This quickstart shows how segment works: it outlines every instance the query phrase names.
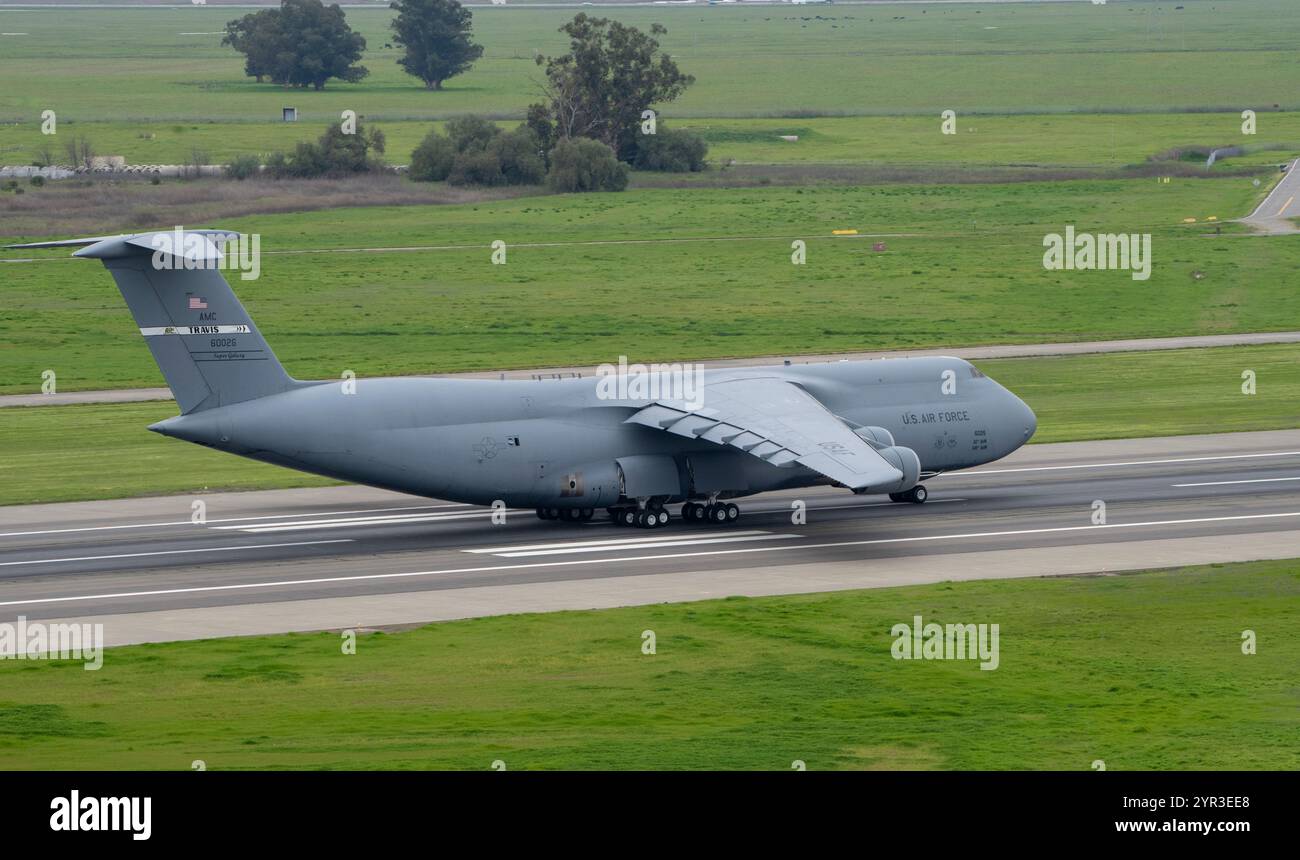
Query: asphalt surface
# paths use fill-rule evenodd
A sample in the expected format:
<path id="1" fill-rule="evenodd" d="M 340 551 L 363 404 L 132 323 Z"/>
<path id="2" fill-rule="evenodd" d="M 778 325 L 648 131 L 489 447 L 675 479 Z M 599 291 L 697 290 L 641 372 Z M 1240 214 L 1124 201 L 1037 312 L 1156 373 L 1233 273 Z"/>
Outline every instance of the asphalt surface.
<path id="1" fill-rule="evenodd" d="M 791 356 L 766 356 L 706 361 L 698 363 L 707 368 L 745 367 L 778 364 L 787 359 L 796 364 L 895 357 L 956 356 L 967 360 L 1200 348 L 1289 343 L 1300 343 L 1300 331 L 1273 332 L 1036 344 L 1012 344 L 933 349 L 901 350 Z M 98 390 L 45 394 L 0 395 L 0 407 L 71 405 L 75 404 L 136 402 L 174 399 L 167 387 L 153 388 Z M 591 365 L 520 370 L 471 372 L 440 375 L 449 377 L 526 379 L 542 377 L 595 374 L 596 368 Z"/>
<path id="2" fill-rule="evenodd" d="M 1029 446 L 995 465 L 929 480 L 930 501 L 923 505 L 900 504 L 826 488 L 741 499 L 742 518 L 732 527 L 693 526 L 678 521 L 654 531 L 614 527 L 602 518 L 580 525 L 539 521 L 531 511 L 509 511 L 504 524 L 493 524 L 490 510 L 353 487 L 222 494 L 0 508 L 0 621 L 73 618 L 103 622 L 109 644 L 286 631 L 404 625 L 443 619 L 536 610 L 632 605 L 744 594 L 792 593 L 977 578 L 1021 577 L 1300 556 L 1300 430 Z M 206 503 L 206 523 L 190 522 L 195 498 Z M 795 501 L 806 504 L 806 523 L 792 523 Z M 1106 524 L 1092 522 L 1097 500 L 1106 502 Z"/>
<path id="3" fill-rule="evenodd" d="M 1293 219 L 1300 217 L 1300 172 L 1297 168 L 1300 164 L 1300 159 L 1291 163 L 1286 172 L 1270 194 L 1252 213 L 1240 220 L 1258 231 L 1269 234 L 1288 234 L 1300 232 L 1300 228 Z"/>

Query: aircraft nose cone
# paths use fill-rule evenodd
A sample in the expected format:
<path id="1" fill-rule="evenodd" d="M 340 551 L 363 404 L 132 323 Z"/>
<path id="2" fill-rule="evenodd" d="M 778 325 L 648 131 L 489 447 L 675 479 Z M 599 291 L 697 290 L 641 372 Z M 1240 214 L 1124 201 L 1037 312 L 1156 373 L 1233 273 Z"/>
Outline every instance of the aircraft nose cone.
<path id="1" fill-rule="evenodd" d="M 1023 436 L 1022 443 L 1029 441 L 1037 430 L 1037 419 L 1035 413 L 1024 401 L 1017 397 L 1016 399 L 1022 413 L 1023 425 Z"/>

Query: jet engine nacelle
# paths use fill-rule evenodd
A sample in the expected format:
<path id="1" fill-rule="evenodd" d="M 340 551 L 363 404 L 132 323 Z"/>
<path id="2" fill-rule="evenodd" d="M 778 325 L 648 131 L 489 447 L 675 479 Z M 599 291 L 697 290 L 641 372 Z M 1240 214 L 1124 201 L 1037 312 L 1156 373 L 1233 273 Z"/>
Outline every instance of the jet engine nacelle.
<path id="1" fill-rule="evenodd" d="M 854 429 L 855 433 L 878 449 L 888 447 L 893 447 L 896 443 L 893 435 L 888 429 L 878 426 L 864 426 Z"/>
<path id="2" fill-rule="evenodd" d="M 914 450 L 903 446 L 889 446 L 878 451 L 884 459 L 903 473 L 903 478 L 897 484 L 871 488 L 872 492 L 898 493 L 907 491 L 918 484 L 920 480 L 921 466 L 919 458 Z"/>
<path id="3" fill-rule="evenodd" d="M 538 477 L 536 490 L 533 495 L 533 503 L 540 507 L 563 508 L 603 508 L 615 503 L 619 498 L 623 484 L 623 473 L 615 460 L 605 460 L 546 470 L 546 474 Z"/>
<path id="4" fill-rule="evenodd" d="M 540 506 L 568 508 L 598 508 L 615 504 L 620 498 L 622 486 L 622 472 L 616 460 L 589 462 L 578 466 L 549 470 L 547 475 L 539 478 L 535 501 Z"/>

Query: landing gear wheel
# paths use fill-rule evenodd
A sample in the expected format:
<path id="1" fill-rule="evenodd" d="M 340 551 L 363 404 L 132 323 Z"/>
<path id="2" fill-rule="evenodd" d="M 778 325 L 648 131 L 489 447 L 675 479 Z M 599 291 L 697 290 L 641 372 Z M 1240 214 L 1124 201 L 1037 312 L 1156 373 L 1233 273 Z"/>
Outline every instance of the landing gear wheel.
<path id="1" fill-rule="evenodd" d="M 640 525 L 639 518 L 639 512 L 634 509 L 625 509 L 619 514 L 621 524 L 628 527 Z"/>
<path id="2" fill-rule="evenodd" d="M 548 520 L 552 519 L 549 509 L 539 507 L 536 510 L 536 514 L 538 518 L 544 520 Z"/>
<path id="3" fill-rule="evenodd" d="M 584 521 L 588 521 L 593 518 L 595 513 L 594 508 L 589 508 L 585 509 L 581 509 L 580 519 Z"/>
<path id="4" fill-rule="evenodd" d="M 928 490 L 922 485 L 919 484 L 908 491 L 906 500 L 911 503 L 920 504 L 925 502 L 928 498 Z"/>
<path id="5" fill-rule="evenodd" d="M 562 515 L 564 520 L 570 522 L 577 522 L 583 519 L 582 509 L 570 508 L 568 509 L 564 509 Z"/>
<path id="6" fill-rule="evenodd" d="M 738 506 L 732 503 L 729 503 L 724 506 L 726 522 L 730 523 L 734 522 L 739 518 L 740 510 Z"/>
<path id="7" fill-rule="evenodd" d="M 706 507 L 707 517 L 709 521 L 719 523 L 725 523 L 728 519 L 728 505 L 724 504 L 716 504 Z"/>
<path id="8" fill-rule="evenodd" d="M 652 527 L 663 527 L 667 526 L 671 518 L 669 513 L 666 509 L 660 508 L 651 511 L 650 516 L 654 522 Z"/>

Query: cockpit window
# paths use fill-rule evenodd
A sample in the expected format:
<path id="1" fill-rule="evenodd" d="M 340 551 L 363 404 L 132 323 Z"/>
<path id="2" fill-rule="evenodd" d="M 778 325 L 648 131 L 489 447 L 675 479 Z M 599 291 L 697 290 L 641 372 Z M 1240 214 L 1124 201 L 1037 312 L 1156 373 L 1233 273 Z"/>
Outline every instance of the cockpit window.
<path id="1" fill-rule="evenodd" d="M 971 377 L 977 379 L 982 378 L 986 378 L 986 374 L 985 374 L 978 369 L 972 365 L 970 367 Z"/>

